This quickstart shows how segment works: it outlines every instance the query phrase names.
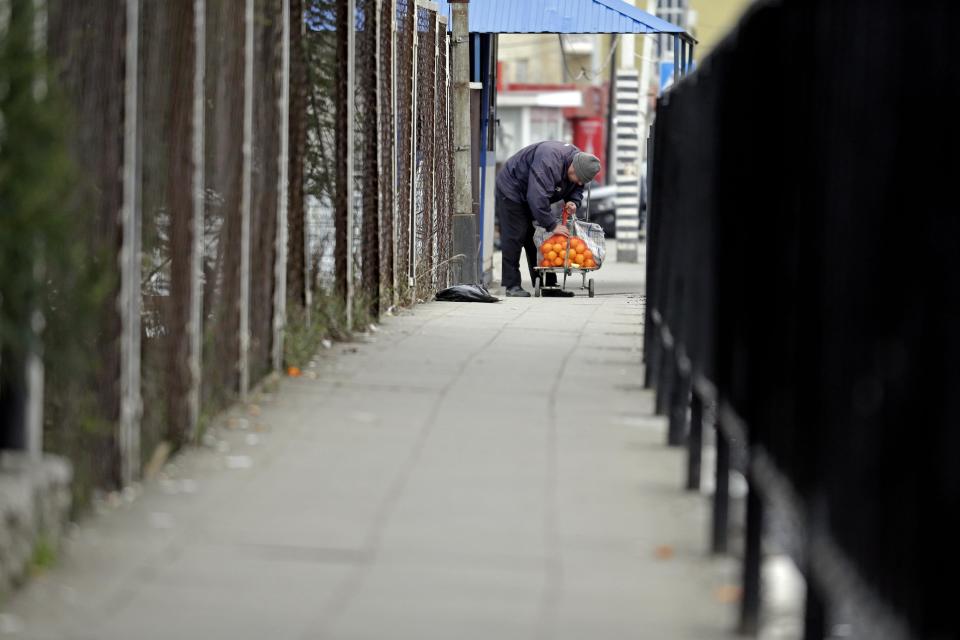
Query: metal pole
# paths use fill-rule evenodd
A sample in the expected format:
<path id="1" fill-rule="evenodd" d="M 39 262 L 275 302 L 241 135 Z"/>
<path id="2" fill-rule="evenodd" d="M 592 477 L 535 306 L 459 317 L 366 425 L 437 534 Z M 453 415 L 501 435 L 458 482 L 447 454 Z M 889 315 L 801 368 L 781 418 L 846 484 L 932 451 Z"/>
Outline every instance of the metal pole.
<path id="1" fill-rule="evenodd" d="M 828 637 L 827 628 L 827 613 L 824 601 L 821 595 L 820 590 L 813 577 L 808 575 L 805 600 L 804 623 L 803 640 L 822 640 Z"/>
<path id="2" fill-rule="evenodd" d="M 487 173 L 488 128 L 490 99 L 489 92 L 494 89 L 490 85 L 490 55 L 492 51 L 493 44 L 491 35 L 478 36 L 479 45 L 476 56 L 479 62 L 483 48 L 483 40 L 487 39 L 487 55 L 483 57 L 477 79 L 482 85 L 480 101 L 480 147 L 478 155 L 479 161 L 479 187 L 478 192 L 479 196 L 478 239 L 477 256 L 476 261 L 478 278 L 481 283 L 484 277 L 483 260 L 483 240 L 486 212 L 486 200 L 485 196 Z"/>
<path id="3" fill-rule="evenodd" d="M 190 318 L 188 323 L 190 386 L 188 402 L 189 409 L 188 438 L 196 437 L 199 422 L 201 395 L 201 371 L 203 320 L 203 277 L 205 166 L 204 161 L 205 137 L 205 103 L 204 99 L 205 75 L 205 22 L 206 0 L 194 0 L 194 22 L 195 52 L 193 120 L 193 240 L 191 260 L 191 301 Z"/>
<path id="4" fill-rule="evenodd" d="M 375 58 L 375 80 L 376 128 L 377 186 L 378 193 L 377 200 L 377 238 L 378 248 L 377 252 L 378 262 L 374 267 L 378 272 L 376 292 L 377 299 L 376 308 L 379 314 L 383 314 L 383 288 L 389 284 L 384 282 L 382 268 L 384 247 L 383 243 L 384 215 L 384 184 L 383 175 L 385 171 L 389 175 L 389 167 L 383 167 L 382 155 L 383 151 L 382 147 L 384 126 L 383 121 L 384 115 L 383 111 L 381 83 L 382 82 L 380 61 L 383 55 L 381 39 L 382 30 L 390 26 L 382 24 L 382 3 L 391 0 L 376 0 L 374 10 L 376 17 L 376 32 L 374 36 Z M 390 20 L 395 22 L 395 17 Z"/>
<path id="5" fill-rule="evenodd" d="M 243 141 L 242 150 L 243 163 L 242 186 L 240 266 L 241 275 L 239 310 L 239 355 L 240 399 L 246 401 L 249 389 L 249 332 L 251 224 L 253 121 L 254 42 L 254 0 L 246 0 L 245 13 L 245 60 Z"/>
<path id="6" fill-rule="evenodd" d="M 391 19 L 389 23 L 391 34 L 391 106 L 393 115 L 392 120 L 394 127 L 398 126 L 397 86 L 397 40 L 396 17 L 396 0 L 391 0 Z M 397 200 L 395 196 L 394 201 L 395 209 L 393 213 L 394 221 L 392 228 L 393 237 L 391 239 L 394 249 L 392 253 L 392 305 L 396 307 L 399 303 L 398 287 L 399 283 L 399 276 L 397 272 L 399 256 L 396 249 L 399 245 L 400 221 L 396 214 L 396 206 Z M 389 186 L 395 193 L 399 192 L 397 181 L 397 155 L 396 150 L 391 155 L 391 170 Z M 396 144 L 396 138 L 394 134 L 394 144 Z"/>
<path id="7" fill-rule="evenodd" d="M 356 15 L 355 0 L 347 0 L 347 53 L 346 98 L 346 188 L 347 195 L 346 246 L 346 328 L 348 332 L 353 330 L 354 266 L 354 222 L 356 211 L 354 176 L 355 117 L 356 43 Z"/>
<path id="8" fill-rule="evenodd" d="M 686 490 L 696 491 L 700 489 L 701 481 L 703 425 L 703 401 L 695 390 L 691 396 L 691 409 L 690 428 L 688 442 L 688 462 Z"/>
<path id="9" fill-rule="evenodd" d="M 410 213 L 407 223 L 407 231 L 409 239 L 409 264 L 407 273 L 410 299 L 411 305 L 416 304 L 416 244 L 415 221 L 416 217 L 415 202 L 415 189 L 417 178 L 417 151 L 418 117 L 419 103 L 417 92 L 419 66 L 418 62 L 419 36 L 418 3 L 412 3 L 412 35 L 413 43 L 411 85 L 411 124 L 410 161 L 409 206 Z"/>
<path id="10" fill-rule="evenodd" d="M 450 0 L 453 23 L 453 39 L 451 44 L 453 93 L 454 145 L 455 168 L 453 178 L 454 202 L 453 224 L 454 238 L 454 255 L 461 254 L 465 256 L 459 263 L 461 268 L 457 281 L 461 283 L 478 283 L 477 263 L 478 221 L 473 210 L 471 164 L 471 128 L 469 74 L 469 2 L 464 0 Z"/>
<path id="11" fill-rule="evenodd" d="M 740 633 L 745 635 L 756 636 L 759 629 L 759 620 L 761 588 L 762 541 L 764 505 L 754 483 L 749 480 L 748 487 L 746 518 L 746 535 L 743 565 L 743 596 L 741 601 L 740 622 Z"/>
<path id="12" fill-rule="evenodd" d="M 716 452 L 715 475 L 715 488 L 713 500 L 712 521 L 712 540 L 711 549 L 713 553 L 725 553 L 728 547 L 729 481 L 730 459 L 730 445 L 729 440 L 718 421 L 716 425 Z"/>
<path id="13" fill-rule="evenodd" d="M 655 385 L 655 415 L 668 416 L 676 374 L 676 365 L 675 354 L 672 341 L 668 344 L 661 335 L 658 353 L 659 361 L 657 368 L 658 379 Z M 660 327 L 661 334 L 664 328 Z"/>
<path id="14" fill-rule="evenodd" d="M 277 218 L 277 228 L 275 240 L 275 276 L 272 365 L 275 371 L 280 371 L 283 364 L 284 340 L 284 329 L 286 320 L 288 227 L 289 175 L 290 73 L 291 8 L 290 0 L 282 0 L 281 84 L 279 101 L 280 115 L 280 134 Z"/>
<path id="15" fill-rule="evenodd" d="M 690 377 L 682 372 L 679 366 L 673 366 L 674 380 L 671 386 L 670 403 L 668 410 L 668 446 L 680 446 L 685 443 L 688 429 L 687 416 L 691 387 Z"/>
<path id="16" fill-rule="evenodd" d="M 679 366 L 673 366 L 673 382 L 670 386 L 670 395 L 669 399 L 670 405 L 667 409 L 668 422 L 667 433 L 667 444 L 673 447 L 679 447 L 687 442 L 687 409 L 690 405 L 690 377 L 682 373 Z"/>
<path id="17" fill-rule="evenodd" d="M 434 74 L 434 86 L 432 111 L 435 115 L 434 119 L 432 140 L 433 144 L 432 156 L 433 166 L 430 167 L 431 193 L 432 201 L 427 211 L 431 218 L 431 223 L 429 227 L 434 239 L 428 243 L 430 254 L 428 264 L 431 270 L 428 276 L 430 285 L 430 291 L 434 290 L 436 284 L 435 277 L 437 266 L 445 257 L 439 256 L 440 239 L 438 233 L 439 221 L 436 192 L 436 178 L 439 156 L 437 152 L 438 146 L 438 124 L 442 122 L 442 114 L 438 113 L 437 107 L 441 88 L 439 69 L 439 54 L 441 22 L 439 12 L 434 14 Z"/>
<path id="18" fill-rule="evenodd" d="M 308 326 L 312 326 L 313 281 L 314 275 L 311 266 L 311 233 L 310 226 L 311 220 L 310 207 L 304 203 L 303 210 L 296 213 L 304 218 L 303 224 L 304 228 L 303 237 L 304 265 L 305 318 Z M 304 58 L 304 43 L 306 28 L 302 14 L 297 21 L 297 27 L 300 31 L 298 51 L 299 59 L 297 64 L 305 66 L 306 62 Z M 300 81 L 305 82 L 301 76 Z"/>
<path id="19" fill-rule="evenodd" d="M 123 199 L 121 212 L 122 228 L 122 244 L 119 258 L 121 334 L 120 409 L 118 436 L 121 482 L 126 487 L 140 475 L 140 437 L 139 422 L 141 410 L 140 383 L 140 359 L 141 345 L 140 322 L 140 292 L 141 264 L 140 259 L 141 227 L 139 199 L 138 104 L 139 0 L 126 0 L 126 17 L 124 123 Z"/>
<path id="20" fill-rule="evenodd" d="M 616 185 L 616 152 L 615 148 L 616 140 L 616 96 L 617 90 L 616 81 L 618 66 L 615 62 L 610 67 L 607 95 L 608 103 L 606 121 L 607 128 L 606 135 L 606 162 L 604 166 L 607 185 Z M 641 73 L 640 82 L 641 96 L 643 93 L 644 79 Z M 610 48 L 615 45 L 615 36 L 611 35 Z M 641 113 L 644 113 L 641 101 Z"/>
<path id="21" fill-rule="evenodd" d="M 674 63 L 673 72 L 673 84 L 677 83 L 680 77 L 680 39 L 678 35 L 673 35 L 673 42 Z"/>
<path id="22" fill-rule="evenodd" d="M 43 360 L 43 346 L 41 336 L 45 322 L 41 309 L 34 309 L 31 315 L 31 334 L 30 347 L 25 360 L 25 375 L 26 391 L 23 427 L 25 431 L 25 450 L 32 459 L 42 457 L 43 437 L 43 417 L 45 372 Z M 33 37 L 35 50 L 38 56 L 45 57 L 47 48 L 47 0 L 33 0 Z M 38 247 L 33 267 L 35 284 L 43 283 L 45 270 L 42 245 L 38 243 Z M 46 95 L 48 90 L 45 74 L 36 72 L 33 81 L 33 95 L 36 100 L 42 100 Z"/>

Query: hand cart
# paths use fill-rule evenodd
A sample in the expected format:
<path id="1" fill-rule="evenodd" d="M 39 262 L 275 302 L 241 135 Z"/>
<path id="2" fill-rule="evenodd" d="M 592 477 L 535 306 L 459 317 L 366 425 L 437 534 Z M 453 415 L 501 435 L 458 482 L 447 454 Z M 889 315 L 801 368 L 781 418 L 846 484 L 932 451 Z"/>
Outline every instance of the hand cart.
<path id="1" fill-rule="evenodd" d="M 563 266 L 547 267 L 538 264 L 535 268 L 538 273 L 534 283 L 534 297 L 541 297 L 544 290 L 565 290 L 567 277 L 578 271 L 582 277 L 581 290 L 587 289 L 589 298 L 595 297 L 595 287 L 593 278 L 587 279 L 587 274 L 600 268 L 599 264 L 595 267 L 576 266 L 570 262 L 569 253 L 565 253 Z M 576 214 L 570 215 L 563 211 L 562 223 L 570 232 L 570 239 L 577 237 Z M 545 276 L 550 273 L 557 274 L 559 285 L 544 285 Z M 561 273 L 563 278 L 561 283 L 559 279 Z"/>

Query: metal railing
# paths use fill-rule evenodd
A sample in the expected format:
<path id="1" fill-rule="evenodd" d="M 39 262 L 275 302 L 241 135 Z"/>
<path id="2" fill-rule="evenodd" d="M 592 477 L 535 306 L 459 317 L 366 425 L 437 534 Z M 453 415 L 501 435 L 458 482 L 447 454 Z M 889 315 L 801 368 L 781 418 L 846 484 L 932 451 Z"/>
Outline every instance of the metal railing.
<path id="1" fill-rule="evenodd" d="M 944 6 L 921 20 L 909 2 L 862 0 L 839 5 L 825 1 L 757 4 L 690 79 L 682 81 L 661 98 L 652 135 L 651 196 L 645 347 L 648 385 L 656 388 L 656 412 L 669 416 L 668 443 L 689 445 L 688 488 L 699 489 L 704 427 L 716 426 L 717 456 L 712 549 L 728 550 L 729 469 L 740 468 L 749 482 L 740 631 L 754 635 L 760 622 L 762 544 L 765 539 L 790 553 L 808 583 L 804 638 L 927 638 L 955 636 L 958 628 L 951 603 L 935 584 L 935 575 L 958 564 L 960 473 L 954 459 L 959 440 L 948 380 L 956 380 L 958 298 L 960 290 L 956 215 L 946 213 L 956 170 L 958 71 L 911 66 L 913 58 L 938 59 L 951 47 L 942 25 L 960 18 L 957 8 Z M 933 139 L 945 141 L 934 149 L 922 144 Z"/>

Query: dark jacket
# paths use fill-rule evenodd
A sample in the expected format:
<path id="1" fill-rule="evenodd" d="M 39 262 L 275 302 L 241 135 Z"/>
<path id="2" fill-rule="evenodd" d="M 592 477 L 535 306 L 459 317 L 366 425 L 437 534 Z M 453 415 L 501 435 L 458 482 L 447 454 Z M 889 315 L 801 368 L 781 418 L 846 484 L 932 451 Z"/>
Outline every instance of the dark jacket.
<path id="1" fill-rule="evenodd" d="M 533 217 L 538 223 L 549 231 L 554 229 L 557 223 L 549 205 L 558 201 L 575 202 L 579 207 L 583 196 L 583 187 L 571 182 L 566 175 L 574 156 L 581 151 L 575 145 L 559 142 L 547 141 L 525 147 L 507 160 L 497 177 L 497 189 L 506 198 L 517 203 L 526 203 Z"/>

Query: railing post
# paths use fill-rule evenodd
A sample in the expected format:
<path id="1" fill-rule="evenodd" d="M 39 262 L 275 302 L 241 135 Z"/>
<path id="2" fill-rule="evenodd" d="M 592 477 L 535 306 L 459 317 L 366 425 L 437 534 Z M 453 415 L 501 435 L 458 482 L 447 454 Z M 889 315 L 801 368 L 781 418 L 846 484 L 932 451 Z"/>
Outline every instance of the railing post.
<path id="1" fill-rule="evenodd" d="M 688 422 L 688 409 L 690 402 L 690 394 L 691 388 L 690 377 L 681 371 L 679 366 L 675 366 L 673 381 L 671 386 L 668 421 L 668 446 L 680 446 L 684 444 L 687 438 Z"/>
<path id="2" fill-rule="evenodd" d="M 755 636 L 759 630 L 759 620 L 761 588 L 762 541 L 764 514 L 764 504 L 751 477 L 748 482 L 746 518 L 746 536 L 743 563 L 743 596 L 741 601 L 740 622 L 739 629 L 741 634 Z"/>
<path id="3" fill-rule="evenodd" d="M 715 485 L 713 498 L 712 521 L 712 532 L 711 551 L 716 554 L 724 553 L 728 550 L 729 492 L 729 478 L 731 453 L 729 439 L 723 431 L 719 420 L 715 424 L 716 446 Z"/>
<path id="4" fill-rule="evenodd" d="M 806 577 L 807 583 L 805 600 L 804 623 L 804 631 L 803 640 L 824 640 L 827 636 L 827 625 L 825 605 L 814 577 L 808 574 Z"/>
<path id="5" fill-rule="evenodd" d="M 702 450 L 704 402 L 697 392 L 693 391 L 691 395 L 691 408 L 690 425 L 688 441 L 688 459 L 686 489 L 692 491 L 699 491 L 701 484 Z"/>
<path id="6" fill-rule="evenodd" d="M 675 361 L 673 345 L 661 336 L 657 351 L 658 359 L 656 370 L 657 380 L 655 384 L 655 415 L 667 415 L 670 400 L 672 396 L 673 384 L 675 380 L 676 363 Z M 663 333 L 663 327 L 659 330 Z"/>

